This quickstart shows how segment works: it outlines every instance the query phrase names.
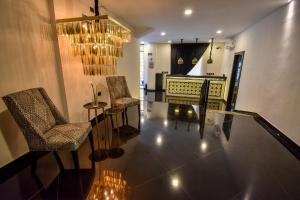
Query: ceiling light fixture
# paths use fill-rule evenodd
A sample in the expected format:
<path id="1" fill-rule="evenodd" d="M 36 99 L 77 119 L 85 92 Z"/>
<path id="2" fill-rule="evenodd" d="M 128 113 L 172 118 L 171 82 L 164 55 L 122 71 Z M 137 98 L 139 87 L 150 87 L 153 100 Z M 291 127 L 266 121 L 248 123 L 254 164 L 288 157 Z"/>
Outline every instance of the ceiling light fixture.
<path id="1" fill-rule="evenodd" d="M 214 40 L 214 38 L 211 39 L 211 45 L 210 43 L 211 49 L 210 50 L 209 59 L 207 60 L 207 64 L 212 64 L 213 62 L 212 55 Z"/>
<path id="2" fill-rule="evenodd" d="M 220 34 L 224 31 L 220 30 L 217 30 L 216 33 L 218 34 Z"/>
<path id="3" fill-rule="evenodd" d="M 165 32 L 161 32 L 161 36 L 165 36 L 167 34 Z"/>
<path id="4" fill-rule="evenodd" d="M 180 179 L 177 177 L 172 177 L 171 180 L 171 184 L 174 189 L 177 189 L 180 185 Z"/>
<path id="5" fill-rule="evenodd" d="M 185 9 L 184 14 L 186 16 L 190 16 L 191 15 L 193 11 L 190 9 Z"/>
<path id="6" fill-rule="evenodd" d="M 86 16 L 74 18 L 60 19 L 56 20 L 56 24 L 57 34 L 64 36 L 68 39 L 71 44 L 74 56 L 80 55 L 83 68 L 84 75 L 111 75 L 116 74 L 117 58 L 122 57 L 123 55 L 123 44 L 130 41 L 131 37 L 131 31 L 126 27 L 114 19 L 107 15 L 99 15 L 99 9 L 98 0 L 95 0 L 95 16 Z"/>
<path id="7" fill-rule="evenodd" d="M 172 41 L 170 40 L 168 40 L 168 43 L 172 43 Z"/>
<path id="8" fill-rule="evenodd" d="M 195 54 L 193 59 L 192 60 L 192 65 L 196 65 L 198 61 L 197 54 L 196 56 L 196 51 L 194 51 L 194 55 Z M 196 47 L 197 49 L 198 38 L 196 38 Z"/>
<path id="9" fill-rule="evenodd" d="M 180 56 L 178 60 L 177 59 L 177 64 L 180 65 L 184 64 L 184 61 L 182 57 L 181 58 L 182 54 L 182 49 L 183 43 L 183 39 L 181 39 L 181 43 Z"/>

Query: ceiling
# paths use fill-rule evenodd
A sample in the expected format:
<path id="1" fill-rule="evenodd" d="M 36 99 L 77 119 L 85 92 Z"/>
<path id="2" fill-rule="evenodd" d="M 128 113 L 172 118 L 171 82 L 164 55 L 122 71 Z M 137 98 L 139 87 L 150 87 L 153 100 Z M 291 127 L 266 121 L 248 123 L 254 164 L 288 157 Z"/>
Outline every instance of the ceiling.
<path id="1" fill-rule="evenodd" d="M 281 6 L 287 4 L 288 0 L 147 0 L 101 0 L 100 2 L 103 7 L 110 12 L 133 27 L 135 35 L 142 41 L 149 42 L 166 42 L 171 39 L 174 42 L 179 42 L 181 37 L 186 42 L 194 41 L 196 37 L 201 41 L 207 42 L 209 38 L 214 37 L 218 40 L 223 40 L 231 37 L 241 32 L 251 25 Z M 184 16 L 184 9 L 189 8 L 193 10 L 193 14 L 189 17 Z M 220 29 L 224 32 L 219 35 L 215 32 Z M 165 36 L 160 35 L 161 31 L 166 32 Z"/>

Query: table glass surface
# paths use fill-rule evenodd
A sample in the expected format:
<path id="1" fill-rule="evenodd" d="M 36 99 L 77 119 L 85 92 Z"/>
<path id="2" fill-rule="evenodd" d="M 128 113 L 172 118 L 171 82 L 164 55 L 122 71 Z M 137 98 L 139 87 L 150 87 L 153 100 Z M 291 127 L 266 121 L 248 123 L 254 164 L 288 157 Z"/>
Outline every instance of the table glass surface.
<path id="1" fill-rule="evenodd" d="M 92 102 L 85 104 L 82 106 L 87 109 L 103 108 L 108 105 L 107 104 L 106 102 L 98 102 L 98 104 L 96 105 Z"/>

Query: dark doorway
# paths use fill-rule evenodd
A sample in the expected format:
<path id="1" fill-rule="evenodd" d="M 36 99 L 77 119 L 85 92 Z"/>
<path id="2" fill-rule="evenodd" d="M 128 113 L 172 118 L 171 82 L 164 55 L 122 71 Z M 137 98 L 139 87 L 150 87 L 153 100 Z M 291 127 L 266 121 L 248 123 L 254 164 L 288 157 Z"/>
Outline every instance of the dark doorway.
<path id="1" fill-rule="evenodd" d="M 236 53 L 235 52 L 233 66 L 232 70 L 230 83 L 227 101 L 226 111 L 233 111 L 235 108 L 238 92 L 239 84 L 240 81 L 242 68 L 245 51 Z"/>
<path id="2" fill-rule="evenodd" d="M 155 80 L 155 91 L 162 91 L 163 89 L 163 73 L 156 73 Z"/>

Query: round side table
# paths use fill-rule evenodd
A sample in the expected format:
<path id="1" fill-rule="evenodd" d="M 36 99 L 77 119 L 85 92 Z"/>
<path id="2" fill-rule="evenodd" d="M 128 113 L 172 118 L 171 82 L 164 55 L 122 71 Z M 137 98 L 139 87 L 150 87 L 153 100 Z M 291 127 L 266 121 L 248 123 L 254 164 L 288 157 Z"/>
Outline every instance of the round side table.
<path id="1" fill-rule="evenodd" d="M 111 118 L 112 132 L 112 142 L 114 137 L 113 138 L 114 130 L 118 131 L 117 132 L 116 140 L 117 142 L 117 147 L 113 147 L 113 149 L 110 145 L 109 149 L 108 154 L 110 158 L 118 158 L 122 156 L 124 153 L 126 151 L 118 146 L 121 145 L 118 121 L 118 115 L 123 113 L 124 111 L 124 109 L 122 108 L 111 108 L 106 110 L 105 109 L 106 120 L 107 120 L 109 116 Z M 116 124 L 116 128 L 114 128 L 113 118 L 115 118 Z"/>
<path id="2" fill-rule="evenodd" d="M 92 101 L 91 103 L 84 104 L 83 107 L 88 110 L 88 120 L 90 121 L 92 120 L 91 115 L 91 110 L 94 110 L 96 123 L 97 140 L 98 148 L 99 149 L 95 150 L 94 155 L 90 154 L 90 159 L 92 159 L 95 161 L 101 161 L 107 158 L 108 157 L 107 146 L 108 141 L 107 136 L 107 130 L 106 123 L 105 123 L 104 124 L 104 149 L 101 149 L 100 144 L 100 140 L 103 139 L 103 136 L 101 139 L 101 134 L 99 129 L 98 126 L 98 110 L 101 109 L 104 116 L 104 122 L 105 122 L 105 113 L 105 109 L 104 109 L 107 104 L 106 102 L 99 102 L 96 104 L 95 105 Z"/>

